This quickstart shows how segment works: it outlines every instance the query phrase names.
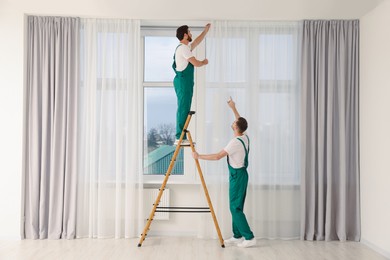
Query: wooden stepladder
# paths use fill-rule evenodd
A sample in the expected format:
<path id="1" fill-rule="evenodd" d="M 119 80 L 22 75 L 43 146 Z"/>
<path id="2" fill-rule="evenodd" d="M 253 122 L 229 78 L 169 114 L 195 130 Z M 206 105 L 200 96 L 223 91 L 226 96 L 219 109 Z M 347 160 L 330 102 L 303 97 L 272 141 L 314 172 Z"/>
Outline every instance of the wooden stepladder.
<path id="1" fill-rule="evenodd" d="M 211 212 L 212 217 L 217 231 L 221 246 L 223 248 L 225 247 L 224 243 L 218 223 L 211 201 L 198 159 L 195 159 L 195 162 L 208 204 L 209 208 L 203 207 L 158 207 L 161 198 L 164 191 L 170 175 L 173 168 L 181 147 L 181 144 L 184 138 L 184 136 L 186 133 L 193 153 L 195 149 L 192 139 L 191 134 L 187 129 L 193 114 L 195 114 L 195 111 L 190 111 L 188 115 L 182 132 L 176 148 L 170 163 L 164 179 L 156 199 L 154 203 L 150 214 L 137 247 L 141 247 L 144 240 L 146 236 L 154 217 L 155 212 L 166 212 L 189 213 L 198 213 Z M 203 210 L 207 209 L 207 211 Z"/>

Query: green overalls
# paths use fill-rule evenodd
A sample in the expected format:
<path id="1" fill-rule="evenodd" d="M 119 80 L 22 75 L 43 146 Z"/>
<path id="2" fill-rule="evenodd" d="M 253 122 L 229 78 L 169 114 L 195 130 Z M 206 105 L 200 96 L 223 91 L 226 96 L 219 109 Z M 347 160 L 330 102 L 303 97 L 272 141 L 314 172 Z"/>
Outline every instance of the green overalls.
<path id="1" fill-rule="evenodd" d="M 191 107 L 192 99 L 193 95 L 194 77 L 194 66 L 189 62 L 186 68 L 182 71 L 177 71 L 176 66 L 175 53 L 173 59 L 173 63 L 172 67 L 176 74 L 173 83 L 177 98 L 177 104 L 178 106 L 176 116 L 176 139 L 179 139 L 189 112 Z M 186 139 L 186 134 L 183 138 Z M 180 46 L 179 44 L 176 49 Z"/>
<path id="2" fill-rule="evenodd" d="M 230 166 L 229 159 L 228 155 L 227 159 L 229 171 L 229 190 L 230 210 L 232 217 L 232 223 L 233 233 L 235 238 L 239 238 L 243 237 L 247 240 L 254 238 L 254 236 L 249 226 L 244 213 L 244 205 L 246 194 L 248 182 L 248 175 L 247 170 L 248 164 L 249 142 L 249 137 L 248 140 L 248 149 L 246 149 L 244 142 L 240 138 L 236 138 L 241 142 L 244 147 L 245 153 L 244 166 L 240 168 L 234 168 Z"/>

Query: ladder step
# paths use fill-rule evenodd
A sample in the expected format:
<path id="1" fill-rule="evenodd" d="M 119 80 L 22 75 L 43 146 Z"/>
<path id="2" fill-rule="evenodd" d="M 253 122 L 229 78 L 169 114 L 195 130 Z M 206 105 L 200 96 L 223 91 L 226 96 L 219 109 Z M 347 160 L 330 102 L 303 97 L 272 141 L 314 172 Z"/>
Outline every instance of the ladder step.
<path id="1" fill-rule="evenodd" d="M 206 211 L 204 210 L 195 211 L 183 210 L 156 210 L 156 212 L 165 213 L 209 213 L 212 211 L 208 210 Z"/>
<path id="2" fill-rule="evenodd" d="M 156 208 L 159 209 L 154 212 L 169 213 L 207 213 L 211 212 L 209 207 L 158 207 Z"/>
<path id="3" fill-rule="evenodd" d="M 208 207 L 181 207 L 171 206 L 173 207 L 169 206 L 165 207 L 166 206 L 162 206 L 160 207 L 156 207 L 159 209 L 211 209 Z"/>

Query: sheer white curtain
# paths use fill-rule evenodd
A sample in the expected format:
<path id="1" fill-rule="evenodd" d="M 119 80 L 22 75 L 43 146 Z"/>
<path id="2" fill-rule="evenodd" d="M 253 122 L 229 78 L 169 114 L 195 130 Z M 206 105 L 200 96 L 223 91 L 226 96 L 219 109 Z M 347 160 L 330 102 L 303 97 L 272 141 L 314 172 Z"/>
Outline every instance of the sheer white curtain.
<path id="1" fill-rule="evenodd" d="M 233 135 L 230 127 L 235 118 L 225 102 L 232 96 L 241 115 L 248 120 L 249 126 L 247 133 L 250 137 L 249 174 L 249 185 L 244 212 L 245 212 L 252 230 L 257 238 L 299 238 L 300 230 L 300 190 L 299 186 L 300 148 L 300 92 L 299 77 L 300 73 L 301 23 L 297 22 L 236 22 L 216 21 L 207 38 L 206 56 L 210 60 L 206 70 L 206 89 L 204 94 L 206 125 L 200 135 L 204 137 L 204 142 L 199 142 L 198 151 L 208 153 L 217 152 L 224 148 Z M 228 172 L 226 160 L 216 162 L 203 162 L 206 179 L 224 238 L 232 236 L 228 197 Z M 215 229 L 208 216 L 203 216 L 199 236 L 216 236 Z"/>
<path id="2" fill-rule="evenodd" d="M 142 135 L 143 131 L 142 116 L 142 93 L 139 62 L 140 44 L 140 22 L 132 20 L 94 19 L 82 19 L 81 40 L 81 85 L 79 93 L 79 143 L 78 148 L 79 152 L 77 204 L 77 237 L 117 238 L 126 237 L 133 237 L 141 234 L 143 228 L 141 195 L 142 191 L 142 160 Z"/>

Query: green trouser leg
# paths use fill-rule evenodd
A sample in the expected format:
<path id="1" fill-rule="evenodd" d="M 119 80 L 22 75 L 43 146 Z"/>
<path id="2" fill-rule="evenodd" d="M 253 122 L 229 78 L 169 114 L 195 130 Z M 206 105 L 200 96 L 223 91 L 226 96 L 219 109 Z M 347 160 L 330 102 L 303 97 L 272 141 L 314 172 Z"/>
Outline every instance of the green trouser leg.
<path id="1" fill-rule="evenodd" d="M 193 78 L 180 74 L 178 74 L 174 79 L 174 86 L 177 97 L 177 103 L 178 107 L 176 115 L 176 139 L 179 139 L 181 135 L 183 129 L 189 112 L 190 112 L 193 94 L 193 87 L 194 85 Z M 183 138 L 186 139 L 186 134 Z"/>
<path id="2" fill-rule="evenodd" d="M 244 237 L 247 241 L 255 237 L 251 231 L 244 213 L 244 205 L 246 194 L 247 187 L 248 183 L 248 176 L 247 172 L 245 168 L 235 169 L 229 167 L 230 176 L 229 179 L 229 191 L 230 209 L 232 217 L 232 223 L 234 237 L 237 238 Z"/>

